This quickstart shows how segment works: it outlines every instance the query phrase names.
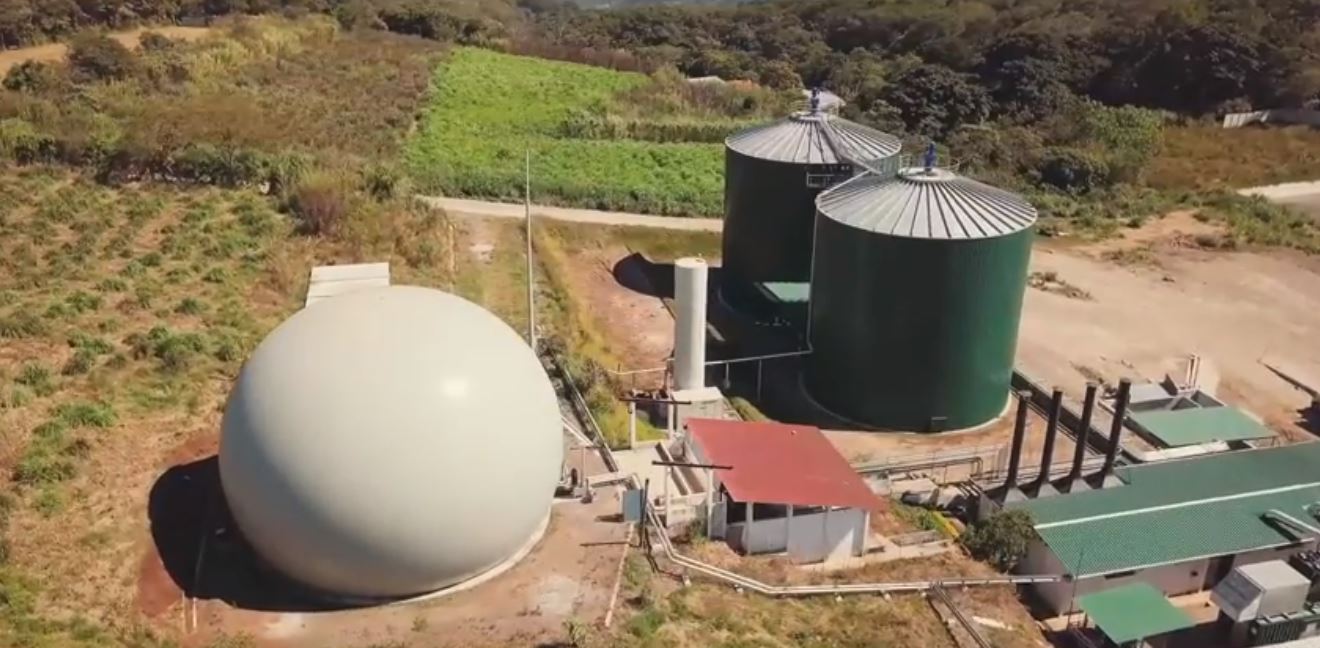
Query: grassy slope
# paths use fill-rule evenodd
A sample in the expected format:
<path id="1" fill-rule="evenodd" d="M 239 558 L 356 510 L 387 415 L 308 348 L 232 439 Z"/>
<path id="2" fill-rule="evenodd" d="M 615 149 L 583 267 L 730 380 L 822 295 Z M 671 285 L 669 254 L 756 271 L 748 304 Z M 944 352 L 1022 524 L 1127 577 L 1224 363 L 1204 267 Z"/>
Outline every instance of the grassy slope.
<path id="1" fill-rule="evenodd" d="M 7 552 L 0 552 L 0 646 L 154 646 L 151 634 L 172 627 L 173 615 L 153 631 L 135 608 L 137 580 L 150 540 L 144 529 L 147 495 L 155 479 L 177 460 L 179 447 L 216 438 L 223 401 L 247 353 L 280 321 L 300 307 L 309 268 L 317 263 L 389 260 L 396 282 L 454 290 L 514 323 L 525 318 L 518 262 L 522 241 L 515 223 L 493 223 L 479 232 L 431 213 L 414 212 L 400 206 L 362 206 L 333 237 L 311 239 L 295 235 L 268 199 L 248 191 L 153 188 L 113 190 L 58 172 L 31 170 L 20 175 L 0 174 L 0 429 L 0 515 Z M 478 240 L 496 243 L 496 256 L 488 267 L 448 255 Z"/>
<path id="2" fill-rule="evenodd" d="M 465 48 L 459 49 L 435 73 L 432 104 L 407 152 L 408 166 L 422 189 L 452 194 L 500 198 L 522 197 L 524 151 L 530 148 L 533 158 L 533 191 L 537 200 L 603 208 L 683 215 L 714 215 L 720 211 L 722 171 L 721 147 L 711 144 L 566 139 L 558 136 L 560 126 L 573 110 L 607 102 L 617 94 L 647 82 L 641 75 Z"/>
<path id="3" fill-rule="evenodd" d="M 1215 125 L 1202 124 L 1165 129 L 1163 150 L 1153 162 L 1148 174 L 1150 185 L 1164 189 L 1209 189 L 1238 188 L 1305 180 L 1320 180 L 1320 129 L 1302 126 L 1278 127 L 1248 127 L 1237 129 L 1223 129 Z"/>

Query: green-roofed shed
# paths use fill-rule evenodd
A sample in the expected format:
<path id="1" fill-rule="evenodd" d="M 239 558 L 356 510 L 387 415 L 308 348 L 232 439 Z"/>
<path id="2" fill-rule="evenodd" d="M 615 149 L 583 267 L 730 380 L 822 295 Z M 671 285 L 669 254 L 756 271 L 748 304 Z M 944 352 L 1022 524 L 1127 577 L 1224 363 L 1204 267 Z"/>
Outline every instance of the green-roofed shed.
<path id="1" fill-rule="evenodd" d="M 1274 435 L 1271 431 L 1235 407 L 1218 407 L 1147 411 L 1131 413 L 1129 419 L 1139 432 L 1153 438 L 1166 447 L 1177 447 L 1216 442 L 1245 441 L 1266 438 Z"/>
<path id="2" fill-rule="evenodd" d="M 1188 615 L 1171 604 L 1161 592 L 1146 583 L 1135 583 L 1080 597 L 1079 606 L 1108 638 L 1116 644 L 1124 645 L 1192 627 L 1194 623 Z"/>
<path id="3" fill-rule="evenodd" d="M 1213 587 L 1234 567 L 1264 560 L 1286 559 L 1290 554 L 1315 547 L 1320 536 L 1320 442 L 1261 449 L 1234 451 L 1187 459 L 1122 467 L 1114 473 L 1122 485 L 1007 504 L 1030 512 L 1038 536 L 1019 569 L 1022 573 L 1076 575 L 1077 583 L 1036 585 L 1039 596 L 1058 614 L 1070 608 L 1074 597 L 1131 582 L 1150 582 L 1169 596 L 1190 593 Z"/>

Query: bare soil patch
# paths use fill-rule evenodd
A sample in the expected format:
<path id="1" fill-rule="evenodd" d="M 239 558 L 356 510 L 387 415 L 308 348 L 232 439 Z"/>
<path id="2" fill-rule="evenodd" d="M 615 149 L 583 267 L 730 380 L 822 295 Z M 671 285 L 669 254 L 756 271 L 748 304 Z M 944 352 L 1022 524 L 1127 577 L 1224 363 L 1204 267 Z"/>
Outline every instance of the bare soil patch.
<path id="1" fill-rule="evenodd" d="M 69 47 L 63 43 L 49 43 L 23 48 L 0 51 L 0 75 L 7 73 L 11 68 L 26 61 L 40 61 L 47 62 L 64 60 Z M 109 36 L 129 48 L 138 48 L 143 33 L 150 32 L 157 33 L 172 39 L 189 40 L 197 40 L 210 33 L 211 28 L 202 27 L 165 26 L 154 28 L 144 28 L 112 34 Z"/>
<path id="2" fill-rule="evenodd" d="M 610 348 L 628 350 L 624 356 L 633 364 L 621 369 L 663 367 L 672 351 L 674 319 L 663 300 L 654 293 L 664 288 L 655 286 L 656 281 L 641 270 L 628 266 L 631 259 L 645 260 L 631 254 L 629 250 L 621 245 L 612 244 L 605 247 L 583 250 L 572 255 L 568 271 L 574 294 L 598 322 Z M 658 387 L 664 374 L 652 373 L 638 376 L 635 382 L 637 387 Z M 628 274 L 627 282 L 634 287 L 625 286 L 618 276 L 620 272 Z"/>
<path id="3" fill-rule="evenodd" d="M 221 601 L 204 601 L 199 608 L 200 629 L 194 638 L 200 643 L 226 635 L 249 634 L 262 646 L 360 646 L 370 644 L 399 644 L 433 646 L 536 645 L 564 641 L 564 623 L 572 619 L 588 625 L 598 624 L 605 614 L 624 544 L 626 525 L 610 521 L 621 505 L 613 491 L 602 491 L 591 505 L 573 501 L 555 504 L 547 533 L 533 551 L 508 571 L 472 589 L 432 600 L 363 609 L 315 613 L 250 611 L 233 608 Z"/>
<path id="4" fill-rule="evenodd" d="M 1089 378 L 1159 380 L 1194 352 L 1215 365 L 1221 376 L 1219 395 L 1252 412 L 1289 438 L 1309 437 L 1299 425 L 1298 410 L 1307 405 L 1307 399 L 1258 362 L 1268 356 L 1313 363 L 1317 357 L 1315 341 L 1320 334 L 1320 259 L 1289 251 L 1211 252 L 1182 244 L 1186 236 L 1205 229 L 1185 216 L 1174 215 L 1131 234 L 1124 242 L 1082 246 L 1049 243 L 1035 248 L 1031 270 L 1051 273 L 1093 294 L 1093 301 L 1081 301 L 1039 291 L 1027 292 L 1018 353 L 1018 366 L 1042 382 L 1058 384 L 1076 398 Z M 1155 264 L 1116 264 L 1110 252 L 1132 244 L 1142 245 Z"/>

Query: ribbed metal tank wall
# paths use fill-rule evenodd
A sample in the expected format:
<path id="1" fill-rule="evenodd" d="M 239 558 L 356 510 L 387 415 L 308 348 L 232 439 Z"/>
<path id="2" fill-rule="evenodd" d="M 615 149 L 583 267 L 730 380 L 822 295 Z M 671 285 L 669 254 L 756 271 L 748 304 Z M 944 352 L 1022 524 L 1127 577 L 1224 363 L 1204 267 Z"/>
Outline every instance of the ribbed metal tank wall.
<path id="1" fill-rule="evenodd" d="M 811 246 L 816 198 L 823 189 L 854 176 L 853 158 L 871 161 L 893 158 L 900 150 L 900 142 L 892 136 L 822 112 L 805 112 L 735 134 L 726 140 L 725 161 L 725 213 L 722 268 L 728 278 L 744 285 L 754 282 L 807 282 L 810 274 Z"/>
<path id="2" fill-rule="evenodd" d="M 805 380 L 813 399 L 837 415 L 869 427 L 900 430 L 938 431 L 968 428 L 988 422 L 1003 413 L 1009 394 L 1036 211 L 1020 197 L 944 171 L 906 170 L 893 177 L 863 176 L 821 195 L 816 223 L 810 330 L 812 349 Z"/>

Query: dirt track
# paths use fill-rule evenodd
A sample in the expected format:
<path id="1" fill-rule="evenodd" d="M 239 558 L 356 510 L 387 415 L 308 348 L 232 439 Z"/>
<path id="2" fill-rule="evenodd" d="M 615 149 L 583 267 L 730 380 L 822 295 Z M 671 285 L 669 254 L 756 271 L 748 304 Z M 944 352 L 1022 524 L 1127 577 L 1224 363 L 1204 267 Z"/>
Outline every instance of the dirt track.
<path id="1" fill-rule="evenodd" d="M 722 232 L 722 221 L 717 219 L 655 216 L 629 213 L 533 205 L 534 216 L 569 222 L 593 224 L 649 227 L 676 230 Z M 428 206 L 461 215 L 496 218 L 521 219 L 525 218 L 525 207 L 521 204 L 505 203 L 442 197 L 416 196 L 417 200 Z"/>
<path id="2" fill-rule="evenodd" d="M 68 47 L 63 43 L 50 43 L 26 48 L 0 51 L 0 76 L 6 73 L 13 67 L 28 60 L 43 61 L 60 61 L 67 55 Z M 170 27 L 146 28 L 112 34 L 111 37 L 130 48 L 137 48 L 143 33 L 151 31 L 173 39 L 196 40 L 210 33 L 210 28 L 169 26 Z"/>
<path id="3" fill-rule="evenodd" d="M 1259 361 L 1265 356 L 1278 357 L 1305 367 L 1320 363 L 1315 341 L 1320 338 L 1320 259 L 1287 251 L 1237 252 L 1207 252 L 1188 244 L 1175 217 L 1151 224 L 1165 230 L 1165 237 L 1146 241 L 1141 231 L 1129 234 L 1130 244 L 1120 240 L 1097 245 L 1043 244 L 1034 249 L 1032 270 L 1055 272 L 1059 278 L 1091 294 L 1092 300 L 1081 300 L 1031 289 L 1026 296 L 1018 356 L 1019 366 L 1046 384 L 1055 383 L 1076 396 L 1089 376 L 1099 375 L 1111 383 L 1124 376 L 1159 381 L 1167 372 L 1177 375 L 1179 362 L 1196 352 L 1222 376 L 1217 395 L 1259 416 L 1277 430 L 1300 439 L 1308 437 L 1298 425 L 1298 410 L 1306 406 L 1306 397 L 1267 370 Z M 1112 260 L 1116 250 L 1139 250 L 1142 254 L 1128 256 L 1127 265 Z M 1181 223 L 1184 230 L 1205 227 L 1188 218 Z"/>

